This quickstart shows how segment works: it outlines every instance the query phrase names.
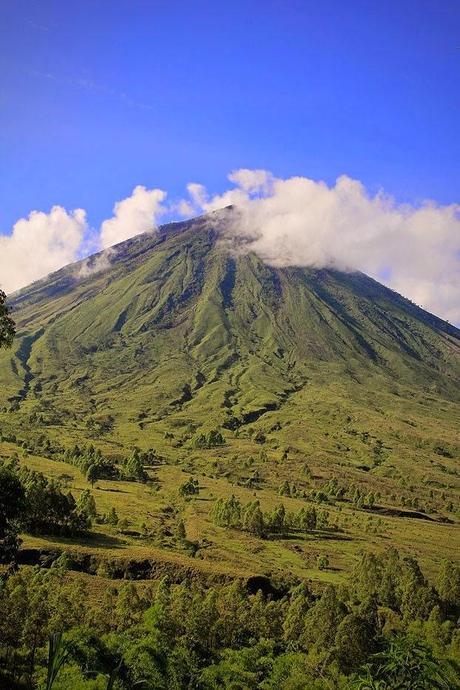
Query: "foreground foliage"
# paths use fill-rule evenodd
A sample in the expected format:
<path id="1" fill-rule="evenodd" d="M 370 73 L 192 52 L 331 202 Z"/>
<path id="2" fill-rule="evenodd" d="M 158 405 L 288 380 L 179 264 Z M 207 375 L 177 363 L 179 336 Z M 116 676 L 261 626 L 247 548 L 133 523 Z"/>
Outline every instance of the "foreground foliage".
<path id="1" fill-rule="evenodd" d="M 49 569 L 23 569 L 5 578 L 0 589 L 0 659 L 2 687 L 90 690 L 106 688 L 160 690 L 189 688 L 245 690 L 285 688 L 291 690 L 353 689 L 366 690 L 459 688 L 460 632 L 458 618 L 460 611 L 460 569 L 445 561 L 435 588 L 428 583 L 415 560 L 401 557 L 394 549 L 381 556 L 364 554 L 347 586 L 338 589 L 330 586 L 315 595 L 306 583 L 273 595 L 251 594 L 241 580 L 219 587 L 203 588 L 193 584 L 169 585 L 165 580 L 150 586 L 137 586 L 130 582 L 106 588 L 100 601 L 93 603 L 81 581 L 67 571 L 64 555 Z"/>

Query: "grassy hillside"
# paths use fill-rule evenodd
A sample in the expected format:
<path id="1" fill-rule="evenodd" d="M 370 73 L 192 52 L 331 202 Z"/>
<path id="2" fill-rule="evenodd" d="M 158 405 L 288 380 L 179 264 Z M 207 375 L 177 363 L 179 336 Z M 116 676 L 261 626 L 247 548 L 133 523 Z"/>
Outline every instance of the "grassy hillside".
<path id="1" fill-rule="evenodd" d="M 313 269 L 269 267 L 254 255 L 234 255 L 220 239 L 218 215 L 162 227 L 158 234 L 146 234 L 123 243 L 108 256 L 68 267 L 16 294 L 11 302 L 19 331 L 12 350 L 0 354 L 1 456 L 17 455 L 20 462 L 60 480 L 77 497 L 83 488 L 91 488 L 100 514 L 114 506 L 124 526 L 96 525 L 87 543 L 26 536 L 24 546 L 45 549 L 57 544 L 70 551 L 95 553 L 100 578 L 111 559 L 146 559 L 206 576 L 266 574 L 274 578 L 341 580 L 363 549 L 381 550 L 391 543 L 420 559 L 430 573 L 436 572 L 440 557 L 458 558 L 460 423 L 460 332 L 362 274 Z M 306 506 L 325 512 L 333 529 L 316 529 L 306 535 L 294 530 L 264 539 L 240 530 L 216 525 L 210 516 L 215 499 L 233 494 L 244 504 L 259 499 L 262 511 L 271 512 L 281 501 L 293 513 Z M 148 482 L 99 480 L 91 487 L 79 469 L 65 461 L 65 452 L 76 444 L 92 444 L 119 466 L 136 448 L 155 450 L 155 463 L 147 468 Z M 177 490 L 190 477 L 199 478 L 199 493 L 186 499 Z M 223 436 L 223 444 L 205 449 L 202 438 L 215 429 Z M 186 540 L 176 537 L 179 520 L 185 522 Z M 329 567 L 318 570 L 319 556 L 329 557 Z"/>

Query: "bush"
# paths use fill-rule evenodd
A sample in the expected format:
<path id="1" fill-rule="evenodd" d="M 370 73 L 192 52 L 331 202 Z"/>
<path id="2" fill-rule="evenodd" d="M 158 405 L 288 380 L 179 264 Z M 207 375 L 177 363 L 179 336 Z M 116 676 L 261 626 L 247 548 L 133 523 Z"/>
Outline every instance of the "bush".
<path id="1" fill-rule="evenodd" d="M 193 441 L 193 446 L 198 449 L 208 449 L 225 445 L 225 440 L 222 434 L 219 430 L 215 429 L 207 433 L 203 433 L 196 436 Z"/>
<path id="2" fill-rule="evenodd" d="M 317 565 L 318 569 L 322 571 L 328 568 L 329 566 L 329 560 L 328 556 L 324 555 L 320 555 L 317 559 Z"/>

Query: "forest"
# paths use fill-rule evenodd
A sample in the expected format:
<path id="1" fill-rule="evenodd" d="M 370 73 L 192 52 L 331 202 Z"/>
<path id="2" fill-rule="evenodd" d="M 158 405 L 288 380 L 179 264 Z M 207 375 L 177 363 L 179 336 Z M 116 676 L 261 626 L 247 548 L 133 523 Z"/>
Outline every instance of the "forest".
<path id="1" fill-rule="evenodd" d="M 266 593 L 251 590 L 249 583 L 238 580 L 223 585 L 203 587 L 192 583 L 173 585 L 167 581 L 138 585 L 133 582 L 114 583 L 92 598 L 84 580 L 68 572 L 64 553 L 48 568 L 24 568 L 9 571 L 2 579 L 0 590 L 0 686 L 6 689 L 89 690 L 115 689 L 178 690 L 185 688 L 244 690 L 305 690 L 428 690 L 439 689 L 452 690 L 459 687 L 460 625 L 460 568 L 444 560 L 435 587 L 428 582 L 415 559 L 401 557 L 394 548 L 382 554 L 364 554 L 347 583 L 340 587 L 328 586 L 316 592 L 307 583 Z"/>

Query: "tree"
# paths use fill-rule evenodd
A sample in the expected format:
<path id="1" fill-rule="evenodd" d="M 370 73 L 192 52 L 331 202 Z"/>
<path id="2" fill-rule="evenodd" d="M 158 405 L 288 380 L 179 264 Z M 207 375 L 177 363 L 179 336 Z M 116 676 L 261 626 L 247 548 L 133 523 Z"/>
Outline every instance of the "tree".
<path id="1" fill-rule="evenodd" d="M 309 530 L 310 531 L 315 530 L 317 526 L 317 514 L 315 508 L 310 508 L 306 510 L 305 517 L 304 527 L 305 531 Z"/>
<path id="2" fill-rule="evenodd" d="M 96 503 L 94 497 L 88 489 L 84 489 L 77 503 L 77 509 L 84 514 L 90 518 L 95 518 L 97 515 L 97 510 Z"/>
<path id="3" fill-rule="evenodd" d="M 125 466 L 125 472 L 127 477 L 133 479 L 144 482 L 149 478 L 144 468 L 143 462 L 138 452 L 139 451 L 135 451 L 131 457 L 126 461 Z"/>
<path id="4" fill-rule="evenodd" d="M 382 584 L 382 567 L 379 559 L 374 553 L 363 553 L 359 561 L 352 571 L 352 588 L 358 600 L 362 601 L 366 598 L 379 595 Z"/>
<path id="5" fill-rule="evenodd" d="M 369 623 L 358 615 L 354 613 L 349 613 L 341 622 L 338 626 L 335 641 L 336 654 L 341 668 L 347 673 L 364 663 L 370 651 L 374 651 L 373 647 L 375 648 L 373 631 Z"/>
<path id="6" fill-rule="evenodd" d="M 177 525 L 177 531 L 176 529 L 177 537 L 180 541 L 184 541 L 186 538 L 186 532 L 185 525 L 183 520 L 180 520 Z"/>
<path id="7" fill-rule="evenodd" d="M 197 479 L 191 477 L 179 487 L 179 494 L 184 497 L 195 495 L 199 493 L 199 483 Z"/>
<path id="8" fill-rule="evenodd" d="M 241 528 L 241 514 L 242 510 L 240 501 L 232 494 L 227 500 L 220 498 L 215 502 L 211 512 L 211 516 L 215 524 L 224 527 Z"/>
<path id="9" fill-rule="evenodd" d="M 15 332 L 15 324 L 9 314 L 11 312 L 5 302 L 6 300 L 6 295 L 0 288 L 0 347 L 4 347 L 7 348 L 11 346 Z"/>
<path id="10" fill-rule="evenodd" d="M 336 633 L 339 625 L 348 612 L 344 603 L 338 598 L 336 589 L 329 585 L 315 605 L 309 609 L 305 618 L 305 622 L 304 637 L 307 644 L 313 644 L 320 649 L 327 649 L 331 648 L 334 642 Z"/>
<path id="11" fill-rule="evenodd" d="M 118 515 L 115 508 L 113 506 L 110 510 L 106 515 L 105 522 L 108 524 L 115 526 L 117 525 L 119 520 Z"/>
<path id="12" fill-rule="evenodd" d="M 91 483 L 91 486 L 94 487 L 95 482 L 99 479 L 99 475 L 98 468 L 95 464 L 90 464 L 87 470 L 86 475 L 86 480 Z"/>
<path id="13" fill-rule="evenodd" d="M 318 513 L 317 518 L 317 528 L 320 529 L 327 529 L 329 524 L 329 514 L 326 510 L 322 510 Z"/>
<path id="14" fill-rule="evenodd" d="M 86 488 L 82 493 L 77 504 L 77 509 L 88 517 L 91 518 L 95 518 L 97 515 L 96 503 L 94 497 L 91 492 Z"/>
<path id="15" fill-rule="evenodd" d="M 291 496 L 291 488 L 289 483 L 286 479 L 281 485 L 279 488 L 278 493 L 281 496 Z"/>
<path id="16" fill-rule="evenodd" d="M 417 561 L 411 557 L 407 557 L 403 559 L 401 576 L 399 580 L 398 592 L 400 597 L 401 604 L 400 606 L 403 617 L 406 621 L 423 620 L 427 620 L 430 613 L 433 608 L 438 602 L 433 589 L 429 584 L 421 570 Z"/>
<path id="17" fill-rule="evenodd" d="M 207 667 L 202 673 L 200 680 L 200 686 L 208 690 L 220 689 L 229 690 L 245 689 L 250 690 L 262 687 L 261 682 L 266 672 L 270 667 L 273 650 L 273 643 L 264 639 L 257 644 L 237 650 L 227 648 L 219 661 Z"/>
<path id="18" fill-rule="evenodd" d="M 19 528 L 18 522 L 25 510 L 25 490 L 19 478 L 11 468 L 4 466 L 0 468 L 0 563 L 14 563 L 20 543 L 18 538 Z"/>
<path id="19" fill-rule="evenodd" d="M 209 449 L 215 447 L 221 446 L 225 444 L 225 439 L 222 434 L 218 429 L 213 429 L 207 433 L 202 433 L 195 437 L 193 441 L 193 446 L 198 449 Z"/>
<path id="20" fill-rule="evenodd" d="M 265 526 L 263 514 L 260 508 L 258 500 L 253 503 L 250 503 L 245 509 L 243 519 L 243 529 L 259 537 L 265 537 Z"/>
<path id="21" fill-rule="evenodd" d="M 310 591 L 306 585 L 303 583 L 294 590 L 290 599 L 288 608 L 283 623 L 283 637 L 285 641 L 289 643 L 291 647 L 296 648 L 299 644 L 305 623 L 305 617 L 312 604 L 313 597 Z"/>
<path id="22" fill-rule="evenodd" d="M 399 586 L 399 582 L 402 570 L 402 564 L 398 552 L 394 547 L 390 547 L 386 552 L 384 556 L 381 560 L 381 567 L 376 575 L 379 579 L 380 583 L 377 591 L 379 602 L 383 605 L 391 608 L 396 611 L 401 606 L 401 592 Z"/>
<path id="23" fill-rule="evenodd" d="M 370 508 L 372 508 L 375 504 L 375 496 L 373 492 L 371 492 L 367 495 L 366 500 L 366 505 Z"/>
<path id="24" fill-rule="evenodd" d="M 317 559 L 317 565 L 319 570 L 325 570 L 329 565 L 329 559 L 327 555 L 319 555 Z"/>
<path id="25" fill-rule="evenodd" d="M 86 514 L 78 510 L 75 500 L 71 493 L 62 493 L 59 483 L 48 479 L 40 472 L 32 471 L 27 468 L 22 468 L 19 475 L 25 490 L 25 509 L 22 519 L 22 526 L 24 530 L 32 533 L 75 534 L 84 532 L 90 527 L 90 522 Z"/>
<path id="26" fill-rule="evenodd" d="M 441 563 L 440 570 L 437 581 L 437 591 L 441 599 L 444 604 L 445 608 L 460 609 L 460 567 L 457 565 L 445 559 Z"/>
<path id="27" fill-rule="evenodd" d="M 279 504 L 274 510 L 270 517 L 269 522 L 269 526 L 272 531 L 276 533 L 283 533 L 285 528 L 285 521 L 286 513 L 285 508 L 283 504 Z"/>
<path id="28" fill-rule="evenodd" d="M 119 593 L 117 599 L 114 613 L 117 626 L 119 630 L 126 630 L 131 626 L 139 623 L 142 613 L 142 602 L 139 596 L 137 588 L 132 582 L 128 582 L 120 587 Z"/>

